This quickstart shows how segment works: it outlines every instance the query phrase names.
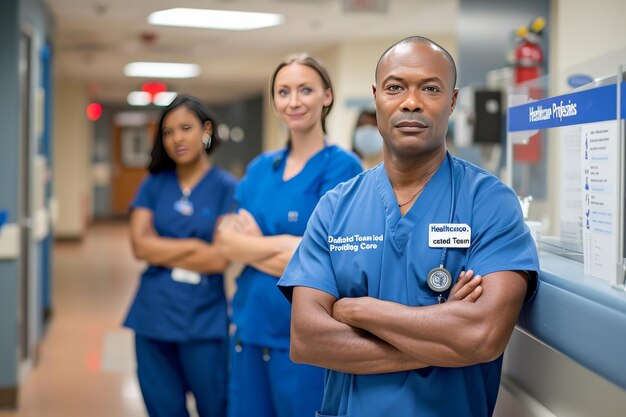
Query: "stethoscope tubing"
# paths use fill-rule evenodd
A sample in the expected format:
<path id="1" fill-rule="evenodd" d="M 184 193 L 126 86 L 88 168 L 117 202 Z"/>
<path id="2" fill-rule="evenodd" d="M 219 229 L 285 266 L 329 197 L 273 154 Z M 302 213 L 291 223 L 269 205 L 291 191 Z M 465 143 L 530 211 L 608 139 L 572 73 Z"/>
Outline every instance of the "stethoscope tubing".
<path id="1" fill-rule="evenodd" d="M 456 207 L 455 190 L 455 181 L 453 169 L 453 163 L 452 158 L 450 153 L 446 149 L 446 158 L 448 159 L 451 181 L 451 200 L 450 207 L 448 224 L 452 224 L 454 217 Z M 442 253 L 440 261 L 440 267 L 445 269 L 445 264 L 447 256 L 447 247 L 442 248 Z"/>

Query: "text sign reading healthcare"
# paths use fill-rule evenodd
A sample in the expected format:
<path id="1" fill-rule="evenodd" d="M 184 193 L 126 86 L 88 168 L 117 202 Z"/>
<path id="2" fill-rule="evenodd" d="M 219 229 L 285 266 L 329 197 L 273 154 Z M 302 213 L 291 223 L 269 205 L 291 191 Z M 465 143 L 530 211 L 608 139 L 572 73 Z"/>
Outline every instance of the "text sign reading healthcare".
<path id="1" fill-rule="evenodd" d="M 572 200 L 576 199 L 576 192 L 580 201 L 578 205 L 582 226 L 582 244 L 585 274 L 597 278 L 613 283 L 617 283 L 624 278 L 620 263 L 621 256 L 616 249 L 619 244 L 619 223 L 620 197 L 618 192 L 619 176 L 619 136 L 617 119 L 624 119 L 626 114 L 626 83 L 621 81 L 620 114 L 617 114 L 617 84 L 597 87 L 568 94 L 544 99 L 509 108 L 507 130 L 511 132 L 530 131 L 580 125 L 578 130 L 561 130 L 566 139 L 571 134 L 571 142 L 579 141 L 581 148 L 575 149 L 575 144 L 570 151 L 571 156 L 578 155 L 580 162 L 578 167 L 570 168 L 569 174 L 579 175 L 580 187 L 570 185 Z"/>
<path id="2" fill-rule="evenodd" d="M 451 248 L 469 248 L 471 243 L 471 228 L 466 224 L 458 224 L 454 223 L 450 224 L 445 223 L 441 224 L 429 224 L 429 247 L 434 248 L 442 248 L 446 247 Z"/>
<path id="3" fill-rule="evenodd" d="M 616 119 L 617 91 L 616 85 L 614 84 L 573 93 L 530 102 L 522 105 L 509 108 L 508 113 L 508 132 L 535 130 L 598 122 Z M 622 90 L 625 84 L 622 83 Z"/>

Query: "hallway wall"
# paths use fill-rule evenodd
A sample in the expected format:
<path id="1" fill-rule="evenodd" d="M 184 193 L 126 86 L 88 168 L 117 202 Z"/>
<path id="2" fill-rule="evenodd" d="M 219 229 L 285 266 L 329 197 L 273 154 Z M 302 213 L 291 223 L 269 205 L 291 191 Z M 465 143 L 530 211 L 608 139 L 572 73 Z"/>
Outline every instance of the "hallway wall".
<path id="1" fill-rule="evenodd" d="M 522 332 L 516 329 L 506 350 L 503 374 L 536 400 L 551 415 L 534 412 L 508 392 L 501 392 L 495 417 L 557 416 L 578 417 L 599 416 L 614 417 L 623 416 L 626 408 L 626 392 L 563 354 L 554 350 Z M 626 27 L 623 23 L 623 17 L 626 13 L 626 3 L 620 0 L 603 0 L 595 2 L 581 2 L 574 0 L 553 0 L 551 13 L 553 17 L 550 42 L 550 57 L 554 76 L 549 79 L 554 90 L 551 95 L 559 94 L 572 88 L 566 86 L 567 74 L 579 73 L 576 68 L 579 64 L 586 63 L 585 68 L 591 68 L 595 59 L 599 67 L 610 68 L 614 76 L 619 61 L 626 65 Z M 558 163 L 559 147 L 555 137 L 549 137 L 548 152 L 552 157 L 548 164 L 553 173 L 547 177 L 552 178 L 551 189 L 558 190 Z M 551 218 L 558 218 L 558 204 L 552 208 Z"/>
<path id="2" fill-rule="evenodd" d="M 0 102 L 0 124 L 2 128 L 0 162 L 0 208 L 9 210 L 8 223 L 16 224 L 18 211 L 19 145 L 19 105 L 18 74 L 20 25 L 18 0 L 8 0 L 0 2 L 0 87 L 3 92 L 3 98 Z M 0 259 L 0 303 L 2 307 L 0 311 L 0 387 L 0 407 L 14 402 L 17 392 L 17 334 L 16 330 L 18 319 L 17 313 L 18 309 L 18 260 L 14 257 Z M 4 244 L 19 245 L 19 236 L 6 243 L 7 237 L 6 232 L 0 236 Z"/>
<path id="3" fill-rule="evenodd" d="M 44 328 L 44 302 L 43 287 L 49 277 L 45 266 L 49 260 L 44 245 L 48 230 L 46 209 L 38 210 L 43 204 L 46 184 L 38 174 L 45 172 L 45 152 L 41 143 L 44 130 L 45 98 L 43 94 L 42 51 L 53 30 L 53 20 L 40 0 L 5 0 L 0 3 L 0 90 L 4 94 L 0 106 L 0 123 L 2 127 L 0 161 L 0 209 L 9 210 L 8 224 L 0 232 L 0 336 L 0 407 L 15 407 L 20 380 L 36 357 L 37 347 Z"/>
<path id="4" fill-rule="evenodd" d="M 563 70 L 606 54 L 626 47 L 626 25 L 624 25 L 624 16 L 626 16 L 626 3 L 621 0 L 603 0 L 592 2 L 582 2 L 575 0 L 553 0 L 552 4 L 555 9 L 552 14 L 554 18 L 554 24 L 552 43 L 551 56 L 557 70 Z M 626 56 L 624 56 L 621 63 L 626 65 Z"/>
<path id="5" fill-rule="evenodd" d="M 54 131 L 54 182 L 55 196 L 59 205 L 58 218 L 55 230 L 56 238 L 75 239 L 81 239 L 85 232 L 91 214 L 91 195 L 92 191 L 91 164 L 92 127 L 85 114 L 85 109 L 88 103 L 85 86 L 81 83 L 72 80 L 56 79 L 55 105 L 56 113 Z"/>

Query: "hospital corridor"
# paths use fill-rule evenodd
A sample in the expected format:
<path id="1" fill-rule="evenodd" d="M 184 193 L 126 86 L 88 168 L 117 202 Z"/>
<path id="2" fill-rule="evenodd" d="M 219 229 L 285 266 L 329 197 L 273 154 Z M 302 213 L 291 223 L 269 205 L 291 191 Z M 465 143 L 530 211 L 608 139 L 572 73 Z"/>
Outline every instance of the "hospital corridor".
<path id="1" fill-rule="evenodd" d="M 13 411 L 0 410 L 1 417 L 113 416 L 130 417 L 143 415 L 143 403 L 136 379 L 132 332 L 119 326 L 136 288 L 136 279 L 143 265 L 132 257 L 129 245 L 127 223 L 119 221 L 93 225 L 83 242 L 57 242 L 54 249 L 55 303 L 57 307 L 45 335 L 45 340 L 37 354 L 37 361 L 20 393 L 20 409 Z"/>
<path id="2" fill-rule="evenodd" d="M 0 417 L 626 417 L 626 0 L 527 0 L 0 0 Z"/>

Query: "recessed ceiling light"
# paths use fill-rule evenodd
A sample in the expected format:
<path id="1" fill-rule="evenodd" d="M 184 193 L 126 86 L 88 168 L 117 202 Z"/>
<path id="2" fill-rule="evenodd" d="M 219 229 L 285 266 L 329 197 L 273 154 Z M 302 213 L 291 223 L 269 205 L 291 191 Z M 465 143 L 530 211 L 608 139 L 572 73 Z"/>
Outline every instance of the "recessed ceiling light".
<path id="1" fill-rule="evenodd" d="M 124 74 L 129 77 L 167 78 L 192 78 L 198 76 L 200 73 L 200 69 L 197 64 L 175 63 L 142 62 L 141 62 L 128 63 L 124 68 Z"/>
<path id="2" fill-rule="evenodd" d="M 250 30 L 276 26 L 282 24 L 284 20 L 284 16 L 280 14 L 216 10 L 185 8 L 175 8 L 164 10 L 151 13 L 148 17 L 148 22 L 154 25 L 159 25 L 228 30 Z"/>
<path id="3" fill-rule="evenodd" d="M 150 94 L 146 92 L 140 91 L 133 91 L 128 94 L 127 99 L 128 104 L 134 106 L 146 106 L 150 104 L 151 100 Z"/>
<path id="4" fill-rule="evenodd" d="M 169 92 L 165 91 L 167 92 L 160 92 L 155 95 L 153 102 L 156 106 L 166 106 L 168 105 L 176 98 L 177 94 L 176 92 Z"/>

